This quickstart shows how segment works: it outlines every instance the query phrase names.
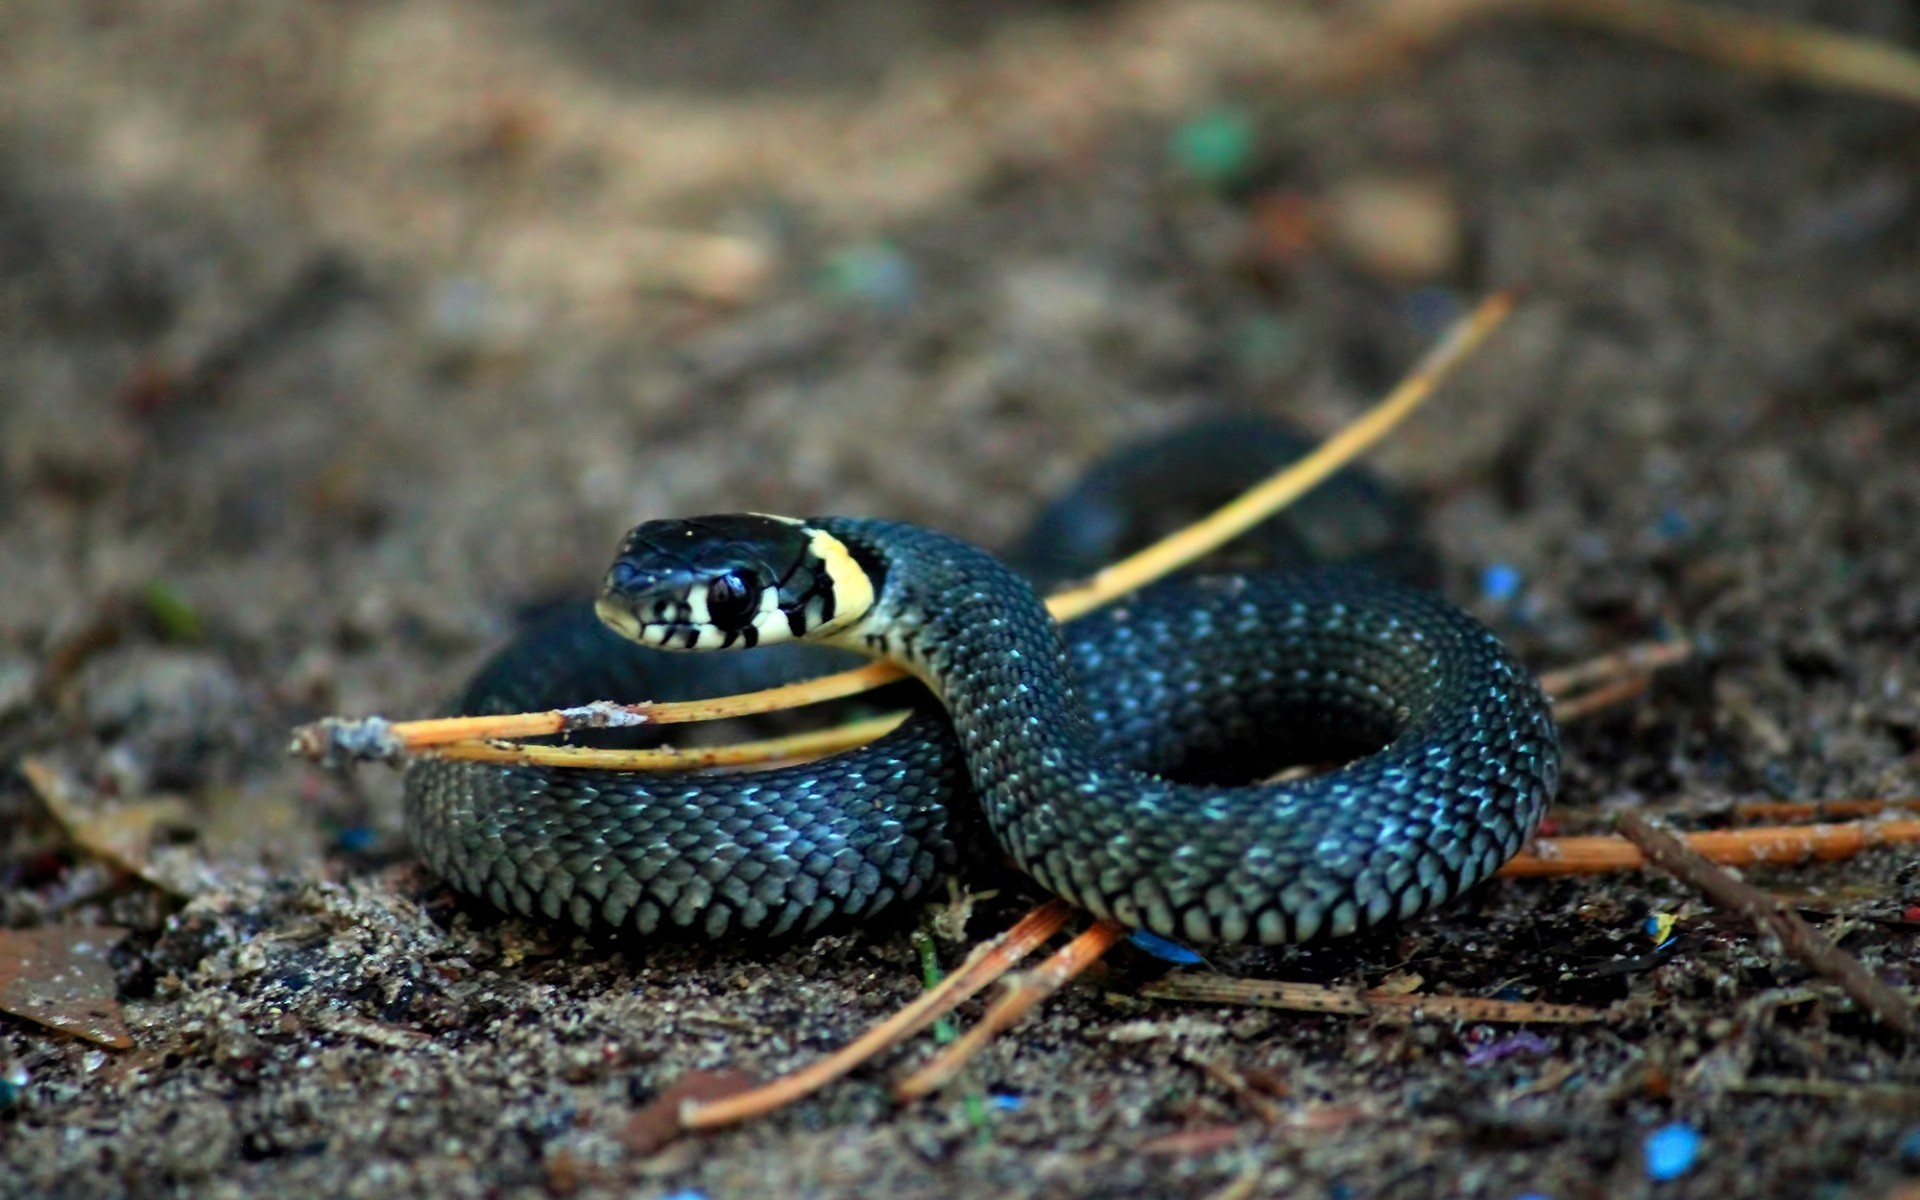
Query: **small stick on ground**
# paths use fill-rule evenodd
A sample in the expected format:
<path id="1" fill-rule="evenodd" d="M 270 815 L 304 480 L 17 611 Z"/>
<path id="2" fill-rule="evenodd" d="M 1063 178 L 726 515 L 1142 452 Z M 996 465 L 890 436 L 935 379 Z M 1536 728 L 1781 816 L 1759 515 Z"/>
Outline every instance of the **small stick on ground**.
<path id="1" fill-rule="evenodd" d="M 1920 1033 L 1920 1015 L 1910 1000 L 1878 979 L 1854 956 L 1816 930 L 1789 905 L 1701 856 L 1682 837 L 1639 813 L 1623 813 L 1617 822 L 1623 834 L 1644 851 L 1650 861 L 1706 895 L 1717 905 L 1739 913 L 1779 942 L 1783 951 L 1835 983 L 1882 1024 L 1910 1038 Z"/>
<path id="2" fill-rule="evenodd" d="M 1555 720 L 1563 725 L 1637 698 L 1645 693 L 1651 685 L 1651 677 L 1643 675 L 1616 681 L 1585 692 L 1575 698 L 1552 701 L 1552 713 Z"/>
<path id="3" fill-rule="evenodd" d="M 1295 70 L 1298 81 L 1311 88 L 1347 87 L 1406 66 L 1477 23 L 1494 18 L 1553 18 L 1645 41 L 1752 74 L 1823 85 L 1920 105 L 1920 57 L 1889 43 L 1832 31 L 1815 25 L 1666 0 L 1394 0 L 1375 9 L 1375 15 L 1334 40 Z"/>
<path id="4" fill-rule="evenodd" d="M 1541 675 L 1540 686 L 1554 701 L 1553 715 L 1559 722 L 1568 722 L 1637 697 L 1650 686 L 1652 673 L 1688 660 L 1695 650 L 1685 638 L 1642 643 Z"/>
<path id="5" fill-rule="evenodd" d="M 1151 982 L 1139 989 L 1139 995 L 1154 999 L 1265 1007 L 1291 1011 L 1348 1015 L 1502 1023 L 1585 1023 L 1606 1020 L 1605 1011 L 1583 1006 L 1497 1000 L 1455 995 L 1412 995 L 1376 990 L 1360 991 L 1293 982 L 1245 979 L 1199 974 L 1173 974 Z"/>
<path id="6" fill-rule="evenodd" d="M 1640 38 L 1655 44 L 1750 73 L 1843 88 L 1920 105 L 1920 58 L 1890 43 L 1835 32 L 1815 25 L 1663 0 L 1535 0 L 1534 6 L 1545 14 Z"/>
<path id="7" fill-rule="evenodd" d="M 1282 1123 L 1284 1115 L 1282 1109 L 1269 1096 L 1261 1094 L 1239 1070 L 1223 1061 L 1190 1052 L 1180 1054 L 1182 1060 L 1195 1067 L 1231 1092 L 1239 1103 L 1267 1126 L 1274 1127 Z"/>
<path id="8" fill-rule="evenodd" d="M 765 739 L 705 747 L 628 750 L 568 746 L 530 745 L 514 742 L 458 742 L 427 753 L 441 757 L 501 764 L 580 769 L 674 771 L 719 766 L 770 765 L 785 761 L 804 761 L 869 743 L 899 726 L 907 714 L 893 713 L 823 729 Z"/>
<path id="9" fill-rule="evenodd" d="M 633 727 L 651 722 L 645 705 L 625 705 L 598 701 L 565 709 L 474 717 L 436 718 L 396 723 L 377 717 L 354 719 L 330 717 L 294 729 L 288 752 L 329 766 L 364 761 L 398 762 L 413 752 L 475 739 L 506 739 L 564 734 L 584 730 Z"/>
<path id="10" fill-rule="evenodd" d="M 1695 832 L 1685 835 L 1686 844 L 1709 861 L 1730 866 L 1769 864 L 1791 865 L 1848 859 L 1873 846 L 1920 843 L 1920 820 L 1887 819 L 1826 825 L 1758 827 L 1740 830 Z M 1518 877 L 1593 874 L 1638 869 L 1650 861 L 1641 847 L 1623 838 L 1604 835 L 1538 839 L 1499 870 L 1501 876 Z"/>
<path id="11" fill-rule="evenodd" d="M 1379 442 L 1427 398 L 1442 379 L 1477 349 L 1510 314 L 1519 297 L 1510 290 L 1492 294 L 1465 318 L 1455 324 L 1386 398 L 1305 456 L 1205 518 L 1100 571 L 1086 585 L 1049 596 L 1047 605 L 1057 620 L 1066 621 L 1081 616 L 1197 560 L 1267 519 Z"/>
<path id="12" fill-rule="evenodd" d="M 1543 673 L 1538 679 L 1543 690 L 1557 699 L 1570 699 L 1576 691 L 1609 684 L 1622 679 L 1638 677 L 1688 660 L 1694 652 L 1693 644 L 1685 639 L 1668 639 L 1640 643 L 1565 667 Z"/>
<path id="13" fill-rule="evenodd" d="M 1100 920 L 1048 960 L 1020 979 L 990 1008 L 980 1021 L 923 1067 L 911 1074 L 896 1087 L 895 1096 L 903 1102 L 920 1098 L 950 1082 L 968 1060 L 994 1036 L 1012 1025 L 1099 959 L 1129 931 L 1115 922 Z"/>
<path id="14" fill-rule="evenodd" d="M 711 1102 L 687 1104 L 680 1112 L 680 1127 L 690 1130 L 712 1129 L 764 1115 L 815 1091 L 925 1028 L 1002 975 L 1063 927 L 1074 910 L 1065 901 L 1054 899 L 1033 910 L 1006 933 L 975 948 L 962 968 L 834 1054 L 809 1066 L 756 1089 Z"/>

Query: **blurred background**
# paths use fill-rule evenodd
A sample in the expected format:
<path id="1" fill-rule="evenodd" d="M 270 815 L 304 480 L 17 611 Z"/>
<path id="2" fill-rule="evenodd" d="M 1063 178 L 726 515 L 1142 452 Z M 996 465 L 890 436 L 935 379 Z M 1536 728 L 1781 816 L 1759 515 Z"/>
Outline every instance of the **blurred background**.
<path id="1" fill-rule="evenodd" d="M 368 973 L 425 938 L 519 938 L 450 913 L 400 836 L 396 776 L 365 771 L 350 785 L 283 757 L 287 728 L 325 713 L 433 712 L 527 606 L 590 586 L 623 529 L 643 517 L 728 509 L 897 515 L 1005 546 L 1040 504 L 1114 444 L 1209 413 L 1279 412 L 1328 433 L 1386 390 L 1446 323 L 1496 287 L 1526 288 L 1517 316 L 1374 461 L 1428 509 L 1455 595 L 1544 668 L 1674 632 L 1701 639 L 1706 665 L 1641 705 L 1569 733 L 1568 805 L 1717 804 L 1739 795 L 1811 799 L 1911 791 L 1916 777 L 1920 406 L 1920 110 L 1895 87 L 1731 65 L 1620 34 L 1645 3 L 1102 2 L 355 0 L 332 3 L 0 3 L 0 756 L 41 769 L 0 780 L 0 924 L 99 921 L 134 930 L 116 970 L 153 1074 L 87 1082 L 81 1050 L 13 1021 L 0 1028 L 0 1063 L 14 1063 L 19 1178 L 85 1195 L 116 1177 L 102 1142 L 54 1137 L 85 1106 L 167 1187 L 401 1169 L 559 1192 L 553 1162 L 593 1159 L 595 1120 L 694 1062 L 730 1060 L 738 1044 L 690 1043 L 620 997 L 683 984 L 603 953 L 588 984 L 508 974 L 514 992 L 443 1026 L 557 1005 L 657 1046 L 595 1067 L 523 1051 L 541 1105 L 524 1111 L 512 1079 L 454 1083 L 415 1120 L 344 1134 L 319 1115 L 289 1143 L 280 1083 L 252 1110 L 221 1099 L 234 1057 L 178 1030 L 216 1010 L 247 1025 L 264 983 L 221 958 L 247 937 L 369 936 Z M 1116 1084 L 1110 1049 L 1058 1034 L 1024 1093 L 1051 1116 L 940 1174 L 908 1121 L 863 1132 L 860 1166 L 790 1125 L 732 1179 L 758 1187 L 1047 1188 L 1045 1170 L 1019 1148 L 1081 1146 L 1102 1186 L 1180 1188 L 1232 1178 L 1240 1166 L 1102 1158 L 1100 1128 L 1179 1128 L 1160 1053 Z M 1726 1155 L 1702 1189 L 1892 1173 L 1895 1126 L 1823 1110 L 1721 1108 Z M 1716 12 L 1795 20 L 1911 51 L 1920 21 L 1906 0 L 1753 0 Z M 1446 1140 L 1439 1177 L 1497 1196 L 1601 1170 Z M 365 980 L 282 995 L 275 1010 L 441 1028 Z M 388 1114 L 393 1096 L 361 1074 L 372 1043 L 343 1035 L 341 1090 Z M 802 972 L 855 989 L 880 953 L 853 939 Z M 1679 1032 L 1642 1028 L 1634 1054 L 1697 1061 L 1710 1014 Z M 126 1095 L 143 1080 L 192 1093 L 183 1137 Z M 1855 869 L 1874 904 L 1913 894 L 1913 873 L 1889 857 Z M 1807 1120 L 1833 1121 L 1831 1145 L 1877 1148 L 1830 1161 L 1777 1135 Z M 1330 1140 L 1322 1180 L 1365 1161 L 1372 1125 Z M 1332 1071 L 1350 1027 L 1329 1025 L 1299 1059 Z M 1541 887 L 1501 903 L 1569 911 L 1593 896 Z M 739 966 L 669 959 L 709 995 Z M 658 1178 L 713 1189 L 721 1168 L 696 1157 Z M 1881 1050 L 1846 1041 L 1819 1052 L 1882 1071 Z M 1104 1111 L 1043 1098 L 1113 1086 Z M 492 941 L 431 953 L 518 962 Z M 436 921 L 380 931 L 412 904 Z M 1634 896 L 1593 920 L 1633 925 Z"/>

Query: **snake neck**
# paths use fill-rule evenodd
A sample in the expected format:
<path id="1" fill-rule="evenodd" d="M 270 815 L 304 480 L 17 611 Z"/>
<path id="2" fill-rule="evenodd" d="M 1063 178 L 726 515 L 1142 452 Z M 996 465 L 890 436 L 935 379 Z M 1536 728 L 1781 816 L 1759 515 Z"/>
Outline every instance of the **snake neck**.
<path id="1" fill-rule="evenodd" d="M 1083 732 L 1086 712 L 1071 687 L 1064 640 L 1043 601 L 1024 577 L 986 552 L 959 539 L 906 524 L 855 518 L 828 518 L 813 523 L 840 539 L 868 573 L 875 600 L 862 618 L 833 636 L 836 644 L 899 664 L 927 684 L 954 716 L 962 738 L 1018 736 L 1019 731 L 1000 728 L 999 716 L 1012 710 L 1057 713 L 1069 726 L 1053 722 L 1045 732 L 1055 743 Z"/>

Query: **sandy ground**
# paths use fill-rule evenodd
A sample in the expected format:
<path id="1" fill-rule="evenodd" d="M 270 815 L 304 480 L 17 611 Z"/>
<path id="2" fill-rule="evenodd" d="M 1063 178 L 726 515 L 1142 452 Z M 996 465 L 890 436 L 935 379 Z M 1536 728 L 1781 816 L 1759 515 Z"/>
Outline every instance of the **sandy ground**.
<path id="1" fill-rule="evenodd" d="M 754 1126 L 642 1154 L 629 1120 L 683 1072 L 730 1066 L 764 1078 L 815 1058 L 920 989 L 911 913 L 884 927 L 779 947 L 607 947 L 465 906 L 414 862 L 399 829 L 397 776 L 372 768 L 344 781 L 284 757 L 287 729 L 326 712 L 431 712 L 530 604 L 586 586 L 633 519 L 722 508 L 889 513 L 1004 545 L 1044 498 L 1114 442 L 1213 411 L 1277 410 L 1329 431 L 1392 383 L 1451 310 L 1499 285 L 1529 288 L 1518 316 L 1376 461 L 1428 507 L 1453 592 L 1544 670 L 1649 637 L 1689 635 L 1702 653 L 1638 702 L 1569 728 L 1559 829 L 1581 831 L 1628 807 L 1717 828 L 1739 801 L 1911 795 L 1920 771 L 1920 470 L 1920 122 L 1896 103 L 1752 79 L 1639 45 L 1557 27 L 1492 24 L 1337 92 L 1286 82 L 1332 5 L 858 2 L 813 5 L 398 0 L 322 6 L 195 1 L 166 5 L 16 3 L 0 16 L 0 756 L 34 763 L 89 827 L 118 830 L 145 879 L 83 851 L 17 769 L 0 779 L 0 926 L 107 925 L 129 931 L 108 959 L 134 1049 L 119 1052 L 0 1018 L 0 1195 L 621 1195 L 1877 1196 L 1920 1172 L 1920 1059 L 1739 919 L 1656 874 L 1492 885 L 1441 915 L 1347 945 L 1217 956 L 1227 974 L 1610 1006 L 1609 1022 L 1534 1030 L 1154 1004 L 1133 993 L 1163 966 L 1125 952 L 990 1049 L 954 1094 L 902 1109 L 886 1084 L 925 1044 Z M 1755 873 L 1891 984 L 1914 987 L 1920 892 L 1913 851 L 1879 850 L 1843 863 Z M 1913 46 L 1920 24 L 1904 0 L 1751 6 Z M 1647 1137 L 1677 1123 L 1705 1139 L 1679 1179 L 1649 1179 Z M 1220 1083 L 1220 1065 L 1265 1082 L 1274 1124 Z M 1031 895 L 982 905 L 973 933 L 1002 926 Z"/>

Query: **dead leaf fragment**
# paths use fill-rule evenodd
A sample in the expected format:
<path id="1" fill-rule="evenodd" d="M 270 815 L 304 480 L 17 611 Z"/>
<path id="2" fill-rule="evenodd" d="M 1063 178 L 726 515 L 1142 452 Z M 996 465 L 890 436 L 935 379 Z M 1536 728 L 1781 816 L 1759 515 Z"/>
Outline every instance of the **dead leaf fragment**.
<path id="1" fill-rule="evenodd" d="M 751 1090 L 757 1081 L 740 1071 L 728 1067 L 716 1070 L 695 1070 L 683 1075 L 653 1100 L 632 1114 L 621 1136 L 622 1145 L 633 1155 L 643 1157 L 657 1153 L 682 1133 L 680 1111 L 687 1102 L 706 1103 Z"/>
<path id="2" fill-rule="evenodd" d="M 115 973 L 106 956 L 128 931 L 109 926 L 59 925 L 26 930 L 0 930 L 0 1011 L 115 1049 L 131 1049 L 134 1043 L 121 1018 Z"/>

